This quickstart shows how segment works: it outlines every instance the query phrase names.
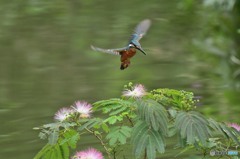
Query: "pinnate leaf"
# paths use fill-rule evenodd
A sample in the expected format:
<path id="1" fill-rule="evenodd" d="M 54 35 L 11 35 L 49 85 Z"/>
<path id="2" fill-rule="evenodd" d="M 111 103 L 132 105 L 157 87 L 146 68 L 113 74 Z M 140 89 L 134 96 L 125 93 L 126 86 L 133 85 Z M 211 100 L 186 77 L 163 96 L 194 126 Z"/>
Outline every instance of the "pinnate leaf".
<path id="1" fill-rule="evenodd" d="M 139 100 L 137 103 L 137 108 L 138 114 L 140 118 L 140 119 L 144 121 L 156 131 L 160 130 L 164 135 L 167 135 L 168 129 L 167 127 L 168 123 L 167 113 L 165 108 L 160 104 L 157 102 L 153 100 Z"/>
<path id="2" fill-rule="evenodd" d="M 136 158 L 140 158 L 144 151 L 146 150 L 147 152 L 147 158 L 150 159 L 155 159 L 157 150 L 160 153 L 164 153 L 165 149 L 165 140 L 163 135 L 161 131 L 157 131 L 150 127 L 149 126 L 146 122 L 142 121 L 138 121 L 138 123 L 134 126 L 132 134 L 132 142 L 134 150 L 134 155 L 135 153 Z"/>
<path id="3" fill-rule="evenodd" d="M 132 128 L 131 128 L 127 126 L 116 126 L 112 128 L 111 127 L 110 131 L 106 137 L 107 140 L 108 138 L 109 142 L 109 143 L 111 146 L 116 144 L 117 143 L 124 144 L 128 141 L 126 141 L 128 137 L 129 138 L 130 137 Z"/>
<path id="4" fill-rule="evenodd" d="M 176 116 L 175 126 L 180 135 L 181 138 L 184 139 L 186 138 L 188 144 L 192 145 L 199 141 L 201 142 L 201 144 L 205 145 L 207 144 L 206 140 L 210 137 L 211 133 L 209 127 L 209 123 L 200 113 L 193 111 L 186 112 L 182 111 L 180 111 Z"/>

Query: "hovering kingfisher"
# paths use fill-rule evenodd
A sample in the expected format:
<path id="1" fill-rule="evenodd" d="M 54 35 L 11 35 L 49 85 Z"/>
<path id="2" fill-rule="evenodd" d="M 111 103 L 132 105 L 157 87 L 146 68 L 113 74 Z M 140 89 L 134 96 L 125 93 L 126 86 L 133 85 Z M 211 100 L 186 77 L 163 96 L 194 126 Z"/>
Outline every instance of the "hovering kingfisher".
<path id="1" fill-rule="evenodd" d="M 91 47 L 93 50 L 102 52 L 115 55 L 119 55 L 121 56 L 120 61 L 121 59 L 121 64 L 120 69 L 123 70 L 129 66 L 130 64 L 130 59 L 135 55 L 137 50 L 141 51 L 144 55 L 146 55 L 145 51 L 142 48 L 139 42 L 139 41 L 145 34 L 149 28 L 151 24 L 151 22 L 149 19 L 145 19 L 138 24 L 133 33 L 127 46 L 122 48 L 114 49 L 105 49 L 99 48 L 92 46 Z"/>

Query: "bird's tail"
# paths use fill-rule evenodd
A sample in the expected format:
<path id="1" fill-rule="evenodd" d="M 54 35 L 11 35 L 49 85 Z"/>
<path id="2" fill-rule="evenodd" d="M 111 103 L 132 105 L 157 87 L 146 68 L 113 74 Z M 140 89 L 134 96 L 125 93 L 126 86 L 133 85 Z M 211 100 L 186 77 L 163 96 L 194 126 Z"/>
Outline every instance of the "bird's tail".
<path id="1" fill-rule="evenodd" d="M 123 70 L 127 68 L 130 64 L 130 61 L 123 61 L 121 64 L 120 69 Z"/>

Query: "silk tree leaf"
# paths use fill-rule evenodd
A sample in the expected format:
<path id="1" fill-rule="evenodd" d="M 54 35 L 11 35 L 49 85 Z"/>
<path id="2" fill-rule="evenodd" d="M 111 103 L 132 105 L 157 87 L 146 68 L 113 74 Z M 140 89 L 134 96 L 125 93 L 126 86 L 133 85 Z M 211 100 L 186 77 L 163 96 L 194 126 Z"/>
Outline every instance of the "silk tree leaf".
<path id="1" fill-rule="evenodd" d="M 141 138 L 140 137 L 137 141 L 137 145 L 135 145 L 135 154 L 138 159 L 141 155 L 143 151 L 144 152 L 145 149 L 147 145 L 148 140 L 147 142 L 148 139 L 147 132 L 148 131 L 143 131 Z"/>
<path id="2" fill-rule="evenodd" d="M 187 119 L 187 118 L 183 121 L 184 123 L 185 124 L 181 125 L 181 132 L 180 133 L 183 138 L 187 137 L 187 133 L 186 132 L 188 128 L 189 130 L 189 126 L 192 126 L 192 121 Z"/>
<path id="3" fill-rule="evenodd" d="M 115 135 L 111 138 L 109 138 L 109 145 L 111 145 L 111 146 L 116 144 L 118 139 Z"/>
<path id="4" fill-rule="evenodd" d="M 53 146 L 49 144 L 46 144 L 36 155 L 34 158 L 35 159 L 41 159 L 43 155 L 44 156 L 49 150 L 50 152 L 50 150 Z"/>
<path id="5" fill-rule="evenodd" d="M 57 143 L 59 135 L 59 132 L 55 130 L 54 131 L 50 133 L 48 139 L 48 143 L 51 145 L 55 145 Z"/>
<path id="6" fill-rule="evenodd" d="M 109 115 L 117 115 L 125 112 L 129 112 L 132 110 L 130 109 L 134 104 L 130 101 L 117 98 L 111 98 L 113 99 L 99 101 L 94 103 L 93 106 L 94 106 L 93 109 L 95 111 L 102 111 L 104 114 L 109 113 Z"/>
<path id="7" fill-rule="evenodd" d="M 70 155 L 69 148 L 67 143 L 60 145 L 61 155 L 62 153 L 63 159 L 69 159 Z"/>
<path id="8" fill-rule="evenodd" d="M 110 140 L 109 141 L 109 145 L 111 145 L 112 146 L 118 144 L 116 143 L 125 144 L 127 142 L 127 138 L 129 138 L 131 133 L 132 129 L 126 126 L 116 126 L 112 128 L 111 128 L 107 136 L 106 135 L 106 139 Z"/>
<path id="9" fill-rule="evenodd" d="M 119 144 L 123 144 L 122 145 L 126 143 L 126 136 L 123 134 L 122 133 L 120 130 L 118 136 L 119 134 L 118 139 L 118 141 L 121 143 Z"/>
<path id="10" fill-rule="evenodd" d="M 232 129 L 226 125 L 222 123 L 216 121 L 212 119 L 209 119 L 210 127 L 214 129 L 216 131 L 222 135 L 227 138 L 231 138 L 236 144 L 240 145 L 239 139 L 237 138 L 240 138 L 240 132 L 236 131 L 238 130 Z"/>
<path id="11" fill-rule="evenodd" d="M 120 106 L 118 109 L 114 110 L 110 113 L 109 112 L 110 117 L 112 115 L 117 115 L 123 112 L 128 110 L 129 108 L 127 106 L 123 107 L 125 106 Z"/>
<path id="12" fill-rule="evenodd" d="M 104 121 L 100 118 L 93 118 L 91 119 L 90 119 L 78 128 L 78 131 L 81 131 L 85 129 L 86 128 L 91 129 L 93 127 L 98 126 L 96 125 L 100 126 L 103 122 Z"/>
<path id="13" fill-rule="evenodd" d="M 148 141 L 147 148 L 146 146 L 147 154 L 147 158 L 150 159 L 155 159 L 156 157 L 156 151 L 154 146 L 155 144 L 154 138 L 152 137 L 150 137 Z"/>
<path id="14" fill-rule="evenodd" d="M 170 137 L 174 136 L 176 133 L 176 129 L 174 125 L 170 124 L 169 126 L 168 124 L 168 135 L 166 136 Z"/>
<path id="15" fill-rule="evenodd" d="M 61 139 L 60 144 L 60 145 L 64 145 L 66 143 L 73 149 L 75 149 L 78 141 L 80 138 L 80 136 L 78 132 L 72 129 L 69 130 L 65 132 L 64 131 L 63 137 L 65 138 Z"/>
<path id="16" fill-rule="evenodd" d="M 225 125 L 221 125 L 222 130 L 226 133 L 229 138 L 230 138 L 236 143 L 240 146 L 240 142 L 239 138 L 240 136 L 238 131 L 236 130 L 234 130 Z"/>
<path id="17" fill-rule="evenodd" d="M 134 127 L 133 129 L 132 136 L 132 143 L 135 144 L 137 143 L 139 139 L 144 135 L 141 134 L 145 132 L 144 131 L 148 130 L 148 125 L 142 121 L 138 121 Z"/>
<path id="18" fill-rule="evenodd" d="M 181 111 L 177 113 L 176 117 L 175 126 L 180 135 L 181 138 L 184 139 L 186 138 L 188 144 L 193 145 L 199 141 L 201 144 L 206 146 L 207 142 L 207 139 L 210 137 L 211 133 L 210 129 L 209 128 L 209 123 L 200 113 L 192 111 L 187 112 Z"/>
<path id="19" fill-rule="evenodd" d="M 60 125 L 62 127 L 65 129 L 70 129 L 72 127 L 76 126 L 77 124 L 73 122 L 61 122 Z"/>
<path id="20" fill-rule="evenodd" d="M 53 149 L 50 149 L 50 150 L 46 152 L 42 157 L 41 155 L 41 159 L 47 159 L 52 158 L 50 159 L 55 159 L 54 153 Z"/>
<path id="21" fill-rule="evenodd" d="M 109 128 L 107 124 L 105 123 L 103 123 L 101 127 L 102 127 L 103 130 L 107 133 L 108 133 L 110 129 Z"/>
<path id="22" fill-rule="evenodd" d="M 69 159 L 69 150 L 67 145 L 61 145 L 57 144 L 53 145 L 48 144 L 44 146 L 42 150 L 40 150 L 34 158 L 35 159 Z"/>
<path id="23" fill-rule="evenodd" d="M 44 139 L 42 140 L 47 139 L 47 134 L 43 132 L 40 132 L 39 135 L 40 139 Z"/>
<path id="24" fill-rule="evenodd" d="M 195 133 L 195 130 L 193 130 L 193 123 L 190 123 L 190 124 L 187 130 L 186 135 L 190 137 L 187 138 L 187 142 L 190 143 L 194 143 L 195 139 L 196 138 L 191 138 L 191 135 L 193 137 Z"/>
<path id="25" fill-rule="evenodd" d="M 165 143 L 163 135 L 159 132 L 157 131 L 152 131 L 152 134 L 151 135 L 155 142 L 156 148 L 159 153 L 164 153 L 165 151 Z"/>
<path id="26" fill-rule="evenodd" d="M 124 133 L 124 136 L 128 137 L 132 136 L 131 135 L 132 128 L 131 128 L 127 126 L 121 126 L 121 130 L 120 130 L 123 135 Z"/>
<path id="27" fill-rule="evenodd" d="M 63 156 L 61 152 L 61 151 L 60 147 L 57 143 L 54 148 L 53 154 L 54 152 L 54 157 L 53 158 L 59 159 L 63 159 Z"/>
<path id="28" fill-rule="evenodd" d="M 134 126 L 132 136 L 132 142 L 135 156 L 137 157 L 135 158 L 140 158 L 145 150 L 146 150 L 148 159 L 155 159 L 156 155 L 156 151 L 163 153 L 165 150 L 165 144 L 163 135 L 161 131 L 156 131 L 145 122 L 144 121 L 140 121 Z"/>
<path id="29" fill-rule="evenodd" d="M 160 104 L 157 102 L 153 100 L 140 100 L 138 101 L 137 102 L 137 111 L 140 118 L 140 120 L 142 120 L 144 121 L 156 131 L 160 130 L 165 135 L 167 135 L 168 129 L 167 124 L 168 126 L 168 121 L 166 109 Z"/>
<path id="30" fill-rule="evenodd" d="M 123 119 L 123 117 L 122 116 L 118 116 L 114 115 L 115 116 L 111 116 L 104 120 L 104 121 L 102 122 L 107 123 L 111 125 L 115 124 L 117 121 L 122 121 Z"/>

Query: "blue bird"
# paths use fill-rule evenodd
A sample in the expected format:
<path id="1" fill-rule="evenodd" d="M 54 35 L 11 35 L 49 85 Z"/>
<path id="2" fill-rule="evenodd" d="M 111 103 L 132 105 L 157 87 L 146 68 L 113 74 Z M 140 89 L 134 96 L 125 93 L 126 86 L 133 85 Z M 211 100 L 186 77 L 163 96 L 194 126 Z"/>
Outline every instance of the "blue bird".
<path id="1" fill-rule="evenodd" d="M 151 24 L 151 22 L 149 19 L 145 19 L 139 23 L 135 29 L 133 34 L 131 36 L 130 40 L 127 45 L 126 47 L 115 49 L 104 49 L 92 46 L 91 47 L 93 50 L 101 52 L 115 55 L 119 55 L 121 56 L 120 61 L 121 59 L 121 64 L 120 69 L 123 70 L 127 68 L 130 64 L 130 59 L 135 55 L 137 50 L 141 51 L 144 55 L 146 55 L 145 51 L 142 48 L 139 42 L 140 39 L 145 35 Z"/>

